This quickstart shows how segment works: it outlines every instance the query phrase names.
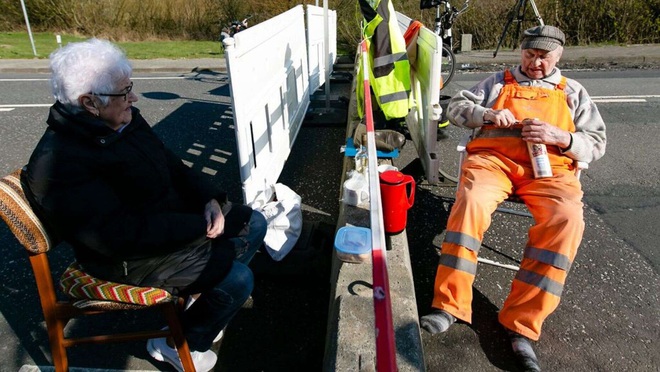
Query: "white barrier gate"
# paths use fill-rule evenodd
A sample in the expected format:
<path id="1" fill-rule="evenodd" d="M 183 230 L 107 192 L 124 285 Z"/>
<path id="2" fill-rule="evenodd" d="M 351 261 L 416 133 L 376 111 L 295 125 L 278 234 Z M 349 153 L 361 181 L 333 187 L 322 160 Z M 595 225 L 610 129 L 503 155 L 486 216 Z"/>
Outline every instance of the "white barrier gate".
<path id="1" fill-rule="evenodd" d="M 230 79 L 231 96 L 244 202 L 256 207 L 267 201 L 290 153 L 310 102 L 309 79 L 303 7 L 299 5 L 286 12 L 225 39 L 225 56 Z"/>
<path id="2" fill-rule="evenodd" d="M 313 93 L 325 83 L 326 71 L 328 63 L 324 57 L 325 53 L 324 40 L 324 12 L 322 7 L 306 5 L 307 27 L 309 79 L 310 93 Z M 332 67 L 336 61 L 337 55 L 337 42 L 336 38 L 337 24 L 337 15 L 335 10 L 328 10 L 328 30 L 329 38 L 328 47 L 329 55 L 327 59 L 330 61 L 330 74 L 332 71 Z"/>
<path id="3" fill-rule="evenodd" d="M 406 117 L 406 123 L 425 171 L 428 182 L 432 184 L 438 183 L 440 163 L 437 148 L 437 128 L 442 110 L 440 105 L 441 59 L 442 39 L 432 31 L 423 26 L 419 31 L 417 42 L 417 57 L 411 69 L 411 92 L 414 105 Z M 402 34 L 406 31 L 412 20 L 405 15 L 397 12 L 397 18 Z"/>

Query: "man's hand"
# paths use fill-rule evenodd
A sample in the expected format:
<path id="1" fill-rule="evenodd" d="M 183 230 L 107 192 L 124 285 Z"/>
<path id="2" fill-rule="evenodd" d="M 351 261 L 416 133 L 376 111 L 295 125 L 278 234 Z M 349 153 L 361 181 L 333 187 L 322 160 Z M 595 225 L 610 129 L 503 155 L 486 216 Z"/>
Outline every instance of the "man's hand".
<path id="1" fill-rule="evenodd" d="M 211 199 L 205 206 L 204 216 L 207 222 L 207 232 L 206 236 L 212 239 L 218 237 L 224 233 L 225 221 L 224 215 L 222 213 L 221 208 L 218 202 L 214 199 Z"/>
<path id="2" fill-rule="evenodd" d="M 487 109 L 484 113 L 483 119 L 485 123 L 489 122 L 496 127 L 503 128 L 508 128 L 519 122 L 514 116 L 508 109 L 495 110 L 491 109 Z"/>
<path id="3" fill-rule="evenodd" d="M 542 143 L 548 145 L 555 145 L 563 149 L 568 148 L 571 144 L 571 137 L 570 133 L 546 122 L 536 119 L 524 119 L 522 122 L 523 126 L 522 133 L 522 139 L 525 141 L 535 143 Z"/>

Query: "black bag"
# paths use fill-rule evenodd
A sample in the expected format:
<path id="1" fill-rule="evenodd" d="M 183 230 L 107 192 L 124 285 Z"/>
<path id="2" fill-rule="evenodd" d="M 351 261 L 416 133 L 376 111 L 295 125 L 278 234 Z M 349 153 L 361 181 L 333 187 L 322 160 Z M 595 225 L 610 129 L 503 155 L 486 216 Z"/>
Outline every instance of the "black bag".
<path id="1" fill-rule="evenodd" d="M 249 234 L 249 222 L 254 209 L 242 204 L 234 204 L 228 201 L 222 205 L 222 212 L 225 217 L 225 228 L 222 236 L 228 238 L 243 236 Z"/>

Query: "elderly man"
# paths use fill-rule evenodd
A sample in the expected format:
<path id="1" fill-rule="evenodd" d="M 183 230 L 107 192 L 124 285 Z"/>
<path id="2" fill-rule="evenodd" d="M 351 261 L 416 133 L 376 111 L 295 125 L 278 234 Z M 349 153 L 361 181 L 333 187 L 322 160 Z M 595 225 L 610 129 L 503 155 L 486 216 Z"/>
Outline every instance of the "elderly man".
<path id="1" fill-rule="evenodd" d="M 584 88 L 578 82 L 564 77 L 556 66 L 562 55 L 565 36 L 561 30 L 552 26 L 539 26 L 525 30 L 521 47 L 521 64 L 514 69 L 494 74 L 470 89 L 459 92 L 448 105 L 448 117 L 457 126 L 479 130 L 467 148 L 467 156 L 461 169 L 460 184 L 449 218 L 435 280 L 432 313 L 421 318 L 421 327 L 434 334 L 444 332 L 458 319 L 471 323 L 472 284 L 475 278 L 478 251 L 496 206 L 513 193 L 524 201 L 535 219 L 535 225 L 530 228 L 520 269 L 513 281 L 510 292 L 499 314 L 499 321 L 509 333 L 514 352 L 527 370 L 541 370 L 529 340 L 539 340 L 543 322 L 558 306 L 567 274 L 581 241 L 584 228 L 581 184 L 575 175 L 575 163 L 579 161 L 588 163 L 604 155 L 606 143 L 605 125 L 597 109 Z M 535 178 L 526 143 L 546 144 L 552 172 L 552 177 Z"/>

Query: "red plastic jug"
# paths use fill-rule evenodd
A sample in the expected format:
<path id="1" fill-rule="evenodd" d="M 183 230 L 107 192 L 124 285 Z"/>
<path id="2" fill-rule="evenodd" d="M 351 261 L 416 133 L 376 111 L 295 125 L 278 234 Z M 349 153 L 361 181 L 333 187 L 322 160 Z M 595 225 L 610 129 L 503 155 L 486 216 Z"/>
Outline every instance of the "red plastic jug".
<path id="1" fill-rule="evenodd" d="M 415 182 L 413 178 L 398 171 L 390 170 L 380 174 L 380 186 L 385 232 L 389 234 L 397 234 L 401 232 L 405 229 L 407 221 L 407 212 L 412 206 L 414 202 L 415 188 Z"/>

